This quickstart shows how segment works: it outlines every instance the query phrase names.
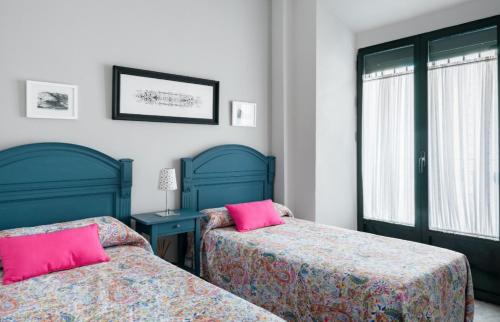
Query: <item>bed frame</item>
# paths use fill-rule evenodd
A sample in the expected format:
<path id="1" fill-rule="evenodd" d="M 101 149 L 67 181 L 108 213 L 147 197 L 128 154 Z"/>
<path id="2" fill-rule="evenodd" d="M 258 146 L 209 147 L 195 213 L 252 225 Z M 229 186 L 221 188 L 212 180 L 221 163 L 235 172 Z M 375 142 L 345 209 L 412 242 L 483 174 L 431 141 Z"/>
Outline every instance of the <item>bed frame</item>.
<path id="1" fill-rule="evenodd" d="M 0 152 L 0 230 L 14 228 L 40 225 L 106 215 L 114 217 L 129 225 L 130 221 L 132 174 L 132 160 L 128 159 L 116 160 L 100 152 L 83 146 L 61 143 L 38 143 L 14 147 Z"/>
<path id="2" fill-rule="evenodd" d="M 205 151 L 193 158 L 182 158 L 181 163 L 181 170 L 182 208 L 197 210 L 209 208 L 221 207 L 227 204 L 247 202 L 268 199 L 273 199 L 273 191 L 275 172 L 275 156 L 266 156 L 249 147 L 241 145 L 221 145 Z"/>

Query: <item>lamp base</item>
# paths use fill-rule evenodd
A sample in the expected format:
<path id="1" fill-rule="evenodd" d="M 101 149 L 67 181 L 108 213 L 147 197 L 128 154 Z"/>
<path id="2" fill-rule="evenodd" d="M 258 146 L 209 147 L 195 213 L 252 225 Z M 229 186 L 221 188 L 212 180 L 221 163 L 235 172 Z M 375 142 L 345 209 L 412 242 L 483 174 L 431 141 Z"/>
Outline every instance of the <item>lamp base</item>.
<path id="1" fill-rule="evenodd" d="M 160 212 L 158 212 L 155 214 L 161 217 L 165 217 L 169 216 L 178 215 L 180 214 L 180 212 L 176 210 L 167 209 L 167 210 Z"/>

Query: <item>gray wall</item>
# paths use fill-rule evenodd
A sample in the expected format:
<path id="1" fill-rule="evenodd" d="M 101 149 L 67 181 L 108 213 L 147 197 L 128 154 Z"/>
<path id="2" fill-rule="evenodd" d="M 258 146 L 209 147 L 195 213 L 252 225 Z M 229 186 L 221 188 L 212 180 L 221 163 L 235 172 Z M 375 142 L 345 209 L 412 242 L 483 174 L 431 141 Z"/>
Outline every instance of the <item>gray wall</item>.
<path id="1" fill-rule="evenodd" d="M 270 124 L 270 0 L 156 0 L 144 1 L 122 0 L 90 0 L 82 1 L 52 0 L 37 1 L 17 0 L 0 0 L 0 149 L 33 142 L 58 141 L 80 144 L 102 151 L 116 158 L 134 158 L 133 212 L 151 211 L 164 208 L 164 193 L 157 190 L 158 170 L 166 166 L 180 167 L 179 158 L 194 155 L 214 145 L 232 143 L 249 145 L 265 153 L 269 152 Z M 111 69 L 114 64 L 177 74 L 220 80 L 220 126 L 118 121 L 111 120 Z M 31 119 L 25 118 L 25 79 L 75 84 L 79 86 L 79 117 L 78 121 Z M 230 126 L 230 110 L 229 101 L 234 99 L 256 102 L 258 107 L 257 128 L 239 128 Z"/>

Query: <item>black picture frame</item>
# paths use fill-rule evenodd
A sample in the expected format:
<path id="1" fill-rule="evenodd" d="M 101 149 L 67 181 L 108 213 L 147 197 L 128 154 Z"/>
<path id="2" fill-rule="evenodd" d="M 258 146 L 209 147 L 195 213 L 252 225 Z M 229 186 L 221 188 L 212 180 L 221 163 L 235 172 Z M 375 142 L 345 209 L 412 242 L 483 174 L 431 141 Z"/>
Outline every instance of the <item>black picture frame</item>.
<path id="1" fill-rule="evenodd" d="M 219 125 L 219 81 L 205 79 L 159 72 L 132 68 L 120 66 L 113 66 L 113 74 L 112 117 L 113 120 L 141 121 L 154 122 L 183 123 L 196 124 Z M 121 113 L 120 107 L 121 75 L 128 75 L 159 79 L 187 83 L 211 86 L 213 89 L 213 103 L 212 118 L 210 119 L 201 118 L 179 117 L 133 114 Z"/>

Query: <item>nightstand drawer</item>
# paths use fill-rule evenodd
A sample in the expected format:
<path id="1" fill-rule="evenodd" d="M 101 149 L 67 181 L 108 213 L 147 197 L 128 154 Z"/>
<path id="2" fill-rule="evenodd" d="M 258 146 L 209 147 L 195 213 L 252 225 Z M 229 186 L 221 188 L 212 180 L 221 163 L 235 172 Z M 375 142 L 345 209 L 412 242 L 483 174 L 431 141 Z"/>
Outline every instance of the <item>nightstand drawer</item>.
<path id="1" fill-rule="evenodd" d="M 166 234 L 183 232 L 188 231 L 193 231 L 195 227 L 195 220 L 193 219 L 194 220 L 188 219 L 190 220 L 185 220 L 173 222 L 165 223 L 159 225 L 158 229 L 158 233 L 161 234 Z"/>

